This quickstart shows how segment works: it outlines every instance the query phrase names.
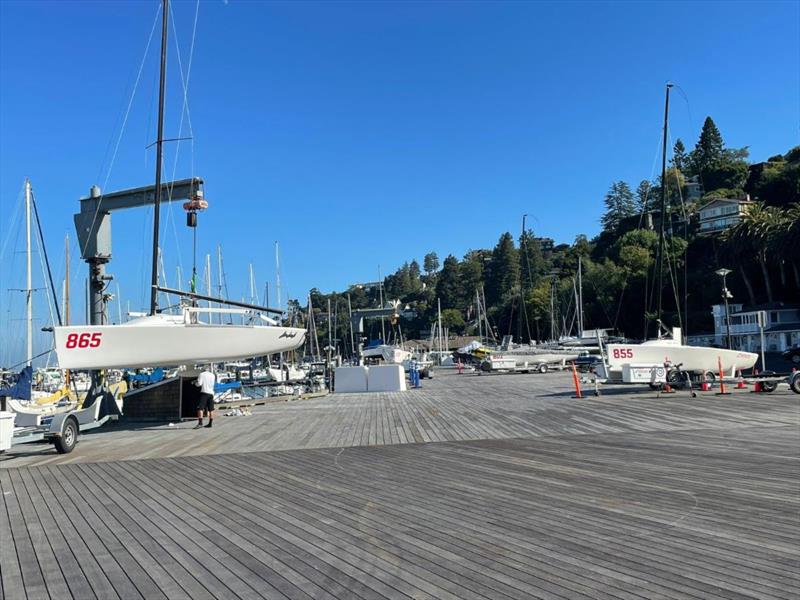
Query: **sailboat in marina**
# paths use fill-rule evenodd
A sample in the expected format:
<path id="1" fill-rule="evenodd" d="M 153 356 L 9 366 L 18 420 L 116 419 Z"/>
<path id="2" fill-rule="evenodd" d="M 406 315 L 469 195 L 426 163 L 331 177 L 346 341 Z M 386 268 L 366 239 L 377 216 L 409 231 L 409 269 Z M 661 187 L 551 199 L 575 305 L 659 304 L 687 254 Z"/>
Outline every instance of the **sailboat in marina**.
<path id="1" fill-rule="evenodd" d="M 708 375 L 712 380 L 715 373 L 733 376 L 739 371 L 752 368 L 758 359 L 758 354 L 734 350 L 688 345 L 684 343 L 681 327 L 675 327 L 668 332 L 662 322 L 663 271 L 665 250 L 666 194 L 666 164 L 670 90 L 673 84 L 667 83 L 666 90 L 662 152 L 661 193 L 656 295 L 657 299 L 656 323 L 659 329 L 657 338 L 637 344 L 613 343 L 605 346 L 604 362 L 597 375 L 608 382 L 649 383 L 669 381 L 671 374 L 676 372 L 672 366 L 679 366 L 682 371 L 695 375 Z"/>
<path id="2" fill-rule="evenodd" d="M 99 323 L 79 326 L 59 326 L 54 328 L 55 348 L 61 368 L 93 369 L 155 367 L 229 361 L 245 357 L 270 355 L 293 350 L 304 344 L 305 329 L 284 326 L 262 313 L 281 313 L 276 310 L 240 302 L 161 287 L 158 280 L 159 221 L 161 198 L 167 187 L 161 180 L 163 143 L 164 108 L 169 0 L 163 0 L 158 123 L 156 146 L 152 267 L 149 314 L 115 325 Z M 182 297 L 180 314 L 169 314 L 159 311 L 158 292 Z M 203 321 L 200 314 L 239 314 L 242 323 L 234 324 L 213 323 L 213 318 Z M 191 217 L 208 206 L 198 190 L 184 206 Z M 217 308 L 198 306 L 200 301 L 225 306 Z M 189 218 L 189 227 L 196 227 L 196 219 Z M 98 210 L 104 196 L 98 196 Z"/>

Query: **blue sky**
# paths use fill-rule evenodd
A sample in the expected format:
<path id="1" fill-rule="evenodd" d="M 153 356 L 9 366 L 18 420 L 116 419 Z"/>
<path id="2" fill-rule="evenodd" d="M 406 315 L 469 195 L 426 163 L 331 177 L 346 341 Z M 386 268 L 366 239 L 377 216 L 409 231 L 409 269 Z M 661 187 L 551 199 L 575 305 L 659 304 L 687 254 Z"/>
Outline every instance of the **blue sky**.
<path id="1" fill-rule="evenodd" d="M 597 234 L 604 193 L 614 179 L 636 182 L 655 175 L 665 81 L 676 81 L 685 95 L 674 94 L 670 135 L 694 145 L 704 116 L 713 116 L 729 146 L 750 146 L 752 160 L 761 160 L 797 144 L 800 118 L 800 4 L 793 2 L 682 3 L 248 2 L 201 2 L 188 92 L 193 141 L 167 146 L 165 177 L 203 176 L 211 208 L 200 217 L 198 262 L 221 243 L 230 296 L 247 296 L 247 265 L 253 262 L 260 296 L 267 280 L 274 284 L 274 241 L 280 241 L 283 291 L 302 298 L 312 286 L 327 291 L 377 277 L 379 263 L 384 273 L 431 250 L 459 255 L 471 248 L 492 246 L 504 230 L 518 231 L 523 212 L 537 233 L 570 243 L 578 233 Z M 158 8 L 156 0 L 133 2 L 1 2 L 0 7 L 0 230 L 2 236 L 0 321 L 6 331 L 20 330 L 21 294 L 5 290 L 23 285 L 21 223 L 13 221 L 26 175 L 33 182 L 57 279 L 63 277 L 63 238 L 72 236 L 73 314 L 82 316 L 85 266 L 77 257 L 72 216 L 92 183 L 110 190 L 149 184 L 153 179 L 155 125 L 158 31 L 152 41 L 111 171 L 110 161 Z M 124 306 L 145 307 L 152 211 L 138 210 L 113 216 L 113 260 L 108 270 L 117 277 Z M 173 3 L 166 136 L 189 135 L 186 118 L 180 131 L 182 99 L 175 31 L 184 75 L 187 71 L 196 4 L 192 0 Z M 164 211 L 162 242 L 166 272 L 173 286 L 179 264 L 186 280 L 191 266 L 191 240 L 179 205 Z M 41 293 L 37 293 L 37 314 L 47 313 Z"/>

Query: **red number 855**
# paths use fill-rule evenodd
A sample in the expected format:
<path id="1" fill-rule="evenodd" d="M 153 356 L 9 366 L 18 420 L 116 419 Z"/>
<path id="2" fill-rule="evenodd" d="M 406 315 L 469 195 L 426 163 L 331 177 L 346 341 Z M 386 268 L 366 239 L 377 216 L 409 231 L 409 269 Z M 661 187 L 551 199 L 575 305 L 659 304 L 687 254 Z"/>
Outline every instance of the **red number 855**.
<path id="1" fill-rule="evenodd" d="M 81 333 L 83 334 L 72 333 L 67 336 L 66 344 L 66 348 L 71 349 L 76 348 L 95 348 L 100 346 L 101 342 L 102 333 L 97 332 L 95 333 Z"/>

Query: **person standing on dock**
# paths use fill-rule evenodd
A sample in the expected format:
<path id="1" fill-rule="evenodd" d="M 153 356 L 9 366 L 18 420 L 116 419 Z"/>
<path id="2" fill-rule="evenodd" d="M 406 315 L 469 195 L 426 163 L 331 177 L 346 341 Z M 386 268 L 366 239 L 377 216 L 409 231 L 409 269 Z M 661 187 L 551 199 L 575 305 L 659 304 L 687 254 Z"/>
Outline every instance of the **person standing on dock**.
<path id="1" fill-rule="evenodd" d="M 204 410 L 207 414 L 209 419 L 206 428 L 211 428 L 213 423 L 214 401 L 214 395 L 215 375 L 210 371 L 208 367 L 205 367 L 194 382 L 196 386 L 200 387 L 200 391 L 197 411 L 198 423 L 195 427 L 195 429 L 203 427 L 203 416 Z"/>

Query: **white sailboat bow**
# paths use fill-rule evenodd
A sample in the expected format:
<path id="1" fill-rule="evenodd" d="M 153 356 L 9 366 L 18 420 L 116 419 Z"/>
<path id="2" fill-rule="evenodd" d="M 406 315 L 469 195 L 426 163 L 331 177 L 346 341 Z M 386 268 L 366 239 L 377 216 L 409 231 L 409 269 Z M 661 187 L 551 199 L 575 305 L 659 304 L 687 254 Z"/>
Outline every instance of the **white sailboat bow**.
<path id="1" fill-rule="evenodd" d="M 278 326 L 274 321 L 246 310 L 184 307 L 181 315 L 159 314 L 138 318 L 119 325 L 101 325 L 67 326 L 55 328 L 55 348 L 61 368 L 80 369 L 135 368 L 215 362 L 255 356 L 264 356 L 296 349 L 304 342 L 306 329 Z M 261 324 L 216 324 L 201 322 L 196 315 L 201 312 L 219 312 L 245 314 L 260 320 Z"/>

